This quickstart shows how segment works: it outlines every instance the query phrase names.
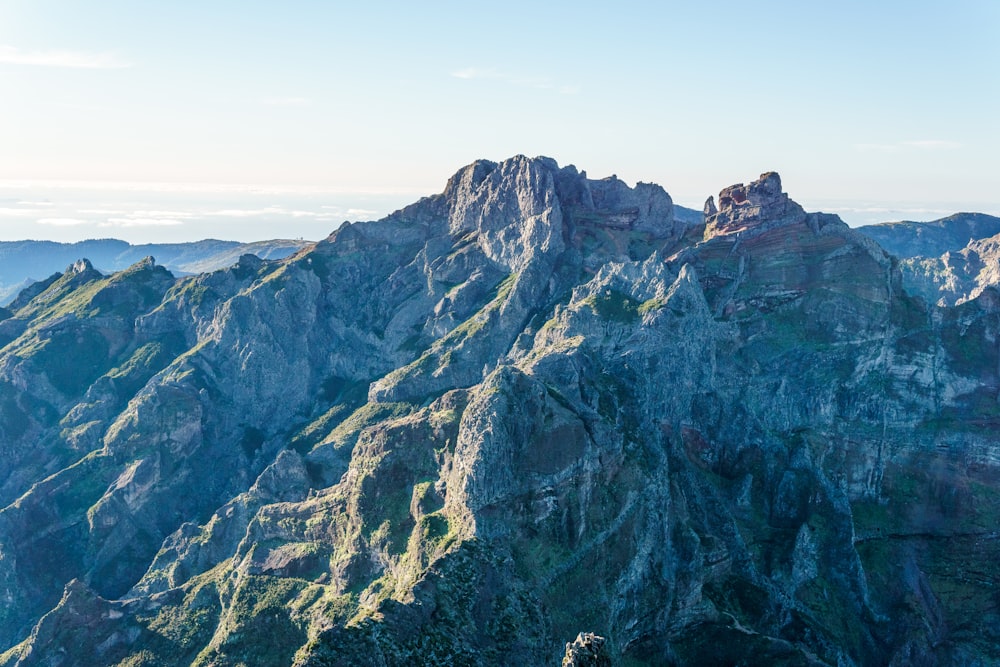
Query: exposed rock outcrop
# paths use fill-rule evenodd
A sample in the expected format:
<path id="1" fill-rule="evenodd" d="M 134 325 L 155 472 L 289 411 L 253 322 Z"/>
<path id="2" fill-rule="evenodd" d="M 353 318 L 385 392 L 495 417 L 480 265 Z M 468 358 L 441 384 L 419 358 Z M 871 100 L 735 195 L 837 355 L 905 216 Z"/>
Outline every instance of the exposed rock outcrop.
<path id="1" fill-rule="evenodd" d="M 574 641 L 566 644 L 566 654 L 562 661 L 562 667 L 611 667 L 611 661 L 604 649 L 605 639 L 592 633 L 580 633 Z"/>
<path id="2" fill-rule="evenodd" d="M 711 195 L 706 201 L 703 208 L 703 214 L 706 220 L 718 213 L 718 210 L 715 203 L 714 199 Z"/>
<path id="3" fill-rule="evenodd" d="M 768 172 L 761 175 L 759 179 L 745 186 L 741 183 L 724 188 L 719 194 L 718 211 L 709 215 L 710 202 L 706 202 L 706 238 L 721 235 L 739 233 L 744 237 L 761 233 L 776 227 L 803 222 L 806 216 L 804 210 L 782 191 L 780 176 L 775 172 Z"/>

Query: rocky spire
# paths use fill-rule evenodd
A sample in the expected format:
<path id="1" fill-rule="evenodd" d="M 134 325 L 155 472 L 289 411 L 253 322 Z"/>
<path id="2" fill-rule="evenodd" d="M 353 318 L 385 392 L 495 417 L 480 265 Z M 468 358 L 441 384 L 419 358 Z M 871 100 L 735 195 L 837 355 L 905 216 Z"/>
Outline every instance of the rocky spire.
<path id="1" fill-rule="evenodd" d="M 67 267 L 64 273 L 69 274 L 82 274 L 95 270 L 89 260 L 85 258 L 81 258 Z"/>
<path id="2" fill-rule="evenodd" d="M 709 213 L 711 200 L 706 203 L 706 238 L 733 233 L 760 233 L 776 227 L 803 222 L 806 217 L 805 211 L 782 191 L 780 176 L 775 172 L 762 173 L 759 179 L 747 185 L 740 183 L 725 188 L 719 193 L 718 212 Z"/>
<path id="3" fill-rule="evenodd" d="M 703 209 L 703 213 L 706 219 L 716 214 L 718 210 L 715 204 L 713 196 L 709 196 L 704 205 Z"/>

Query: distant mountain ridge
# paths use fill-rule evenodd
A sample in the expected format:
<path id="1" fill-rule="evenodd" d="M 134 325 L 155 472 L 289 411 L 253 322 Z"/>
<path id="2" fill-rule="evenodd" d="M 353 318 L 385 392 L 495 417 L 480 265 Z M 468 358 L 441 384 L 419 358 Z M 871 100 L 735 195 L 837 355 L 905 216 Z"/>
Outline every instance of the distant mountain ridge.
<path id="1" fill-rule="evenodd" d="M 33 240 L 0 242 L 0 304 L 7 304 L 28 284 L 45 279 L 80 259 L 87 258 L 100 272 L 109 273 L 123 270 L 147 256 L 154 256 L 158 263 L 176 274 L 196 274 L 230 266 L 243 254 L 253 254 L 263 259 L 282 259 L 308 245 L 309 241 L 280 239 L 246 243 L 212 239 L 183 243 L 133 245 L 118 239 L 92 239 L 73 243 Z"/>
<path id="2" fill-rule="evenodd" d="M 939 305 L 956 305 L 979 296 L 987 286 L 1000 284 L 1000 218 L 982 213 L 957 213 L 945 218 L 928 222 L 893 222 L 859 227 L 858 231 L 875 240 L 886 250 L 900 259 L 899 266 L 905 290 Z"/>
<path id="3" fill-rule="evenodd" d="M 901 258 L 938 256 L 946 252 L 961 250 L 971 241 L 991 237 L 1000 233 L 1000 218 L 983 213 L 961 212 L 940 219 L 926 222 L 904 221 L 880 223 L 858 227 L 858 231 L 875 240 L 888 252 Z"/>

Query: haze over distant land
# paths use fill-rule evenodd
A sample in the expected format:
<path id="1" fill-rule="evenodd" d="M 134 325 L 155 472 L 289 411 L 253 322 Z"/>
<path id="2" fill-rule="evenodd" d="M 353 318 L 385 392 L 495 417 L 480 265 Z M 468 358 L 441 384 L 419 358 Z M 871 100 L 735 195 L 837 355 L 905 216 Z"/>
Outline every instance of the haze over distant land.
<path id="1" fill-rule="evenodd" d="M 350 192 L 333 188 L 224 186 L 169 184 L 0 183 L 0 241 L 39 239 L 69 242 L 112 237 L 135 243 L 177 243 L 212 238 L 249 242 L 279 237 L 312 240 L 324 238 L 346 220 L 361 221 L 378 219 L 429 192 L 386 191 Z M 852 226 L 899 220 L 931 221 L 959 211 L 977 211 L 1000 215 L 1000 203 L 851 201 L 832 198 L 837 194 L 831 191 L 828 197 L 805 203 L 807 209 L 835 213 Z M 704 198 L 718 193 L 709 191 L 702 197 L 677 197 L 677 203 L 700 211 Z"/>
<path id="2" fill-rule="evenodd" d="M 111 237 L 135 243 L 176 243 L 212 238 L 249 242 L 278 237 L 318 240 L 326 236 L 346 220 L 360 221 L 380 218 L 423 193 L 340 192 L 333 188 L 271 188 L 182 184 L 142 184 L 0 183 L 0 240 L 45 239 L 68 242 Z"/>
<path id="3" fill-rule="evenodd" d="M 651 181 L 661 185 L 681 204 L 698 207 L 721 186 L 767 170 L 779 170 L 806 209 L 835 211 L 851 224 L 896 219 L 935 219 L 963 209 L 998 214 L 996 156 L 1000 151 L 995 111 L 1000 101 L 994 65 L 1000 61 L 1000 5 L 975 0 L 941 3 L 819 5 L 777 1 L 747 11 L 743 2 L 618 4 L 510 2 L 493 6 L 463 3 L 372 8 L 341 3 L 302 2 L 295 6 L 178 2 L 153 7 L 117 0 L 93 4 L 41 0 L 0 5 L 0 183 L 75 184 L 81 187 L 0 191 L 0 233 L 5 238 L 75 239 L 111 235 L 135 242 L 166 242 L 211 237 L 245 240 L 284 236 L 323 237 L 344 219 L 379 218 L 399 205 L 436 192 L 457 164 L 518 154 L 555 156 L 562 164 L 587 165 L 591 179 L 615 174 L 628 183 Z"/>

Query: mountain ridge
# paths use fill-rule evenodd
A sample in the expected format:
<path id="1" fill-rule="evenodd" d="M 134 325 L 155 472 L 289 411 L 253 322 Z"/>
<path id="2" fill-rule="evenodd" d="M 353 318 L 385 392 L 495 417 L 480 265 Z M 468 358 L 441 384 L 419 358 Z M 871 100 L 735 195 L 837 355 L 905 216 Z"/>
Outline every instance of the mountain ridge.
<path id="1" fill-rule="evenodd" d="M 886 250 L 902 259 L 917 257 L 936 257 L 948 252 L 959 251 L 971 241 L 987 238 L 1000 234 L 1000 218 L 982 213 L 959 212 L 943 218 L 927 222 L 900 221 L 867 225 L 857 228 L 863 233 L 879 242 Z"/>
<path id="2" fill-rule="evenodd" d="M 783 193 L 776 173 L 725 190 L 704 223 L 677 219 L 670 196 L 659 186 L 592 178 L 550 159 L 519 156 L 500 162 L 479 161 L 456 172 L 443 191 L 374 222 L 350 224 L 283 261 L 244 256 L 227 269 L 179 279 L 150 261 L 109 277 L 80 262 L 0 323 L 0 591 L 11 603 L 0 611 L 1 664 L 140 664 L 466 664 L 553 663 L 580 633 L 596 632 L 612 659 L 637 664 L 831 664 L 986 663 L 998 651 L 995 574 L 998 467 L 996 450 L 999 291 L 991 286 L 966 304 L 934 311 L 904 291 L 898 260 L 835 216 L 805 212 Z"/>
<path id="3" fill-rule="evenodd" d="M 133 245 L 121 240 L 109 239 L 93 239 L 72 243 L 30 240 L 0 242 L 0 303 L 8 303 L 26 286 L 43 280 L 62 270 L 66 266 L 86 256 L 104 274 L 122 270 L 147 256 L 157 256 L 163 265 L 181 274 L 200 273 L 232 265 L 242 254 L 256 254 L 266 259 L 275 259 L 287 256 L 306 246 L 306 242 L 295 240 L 276 240 L 245 243 L 207 239 L 185 243 L 145 244 Z"/>

